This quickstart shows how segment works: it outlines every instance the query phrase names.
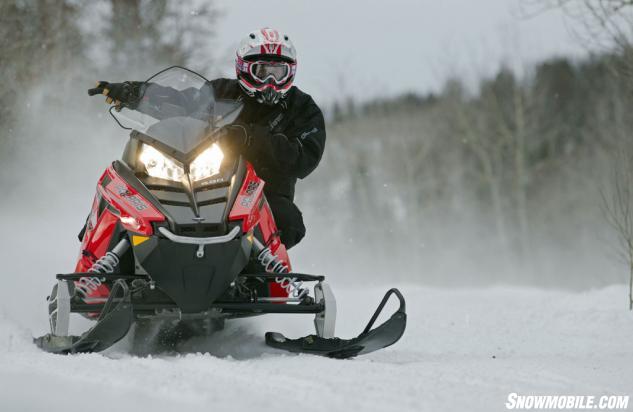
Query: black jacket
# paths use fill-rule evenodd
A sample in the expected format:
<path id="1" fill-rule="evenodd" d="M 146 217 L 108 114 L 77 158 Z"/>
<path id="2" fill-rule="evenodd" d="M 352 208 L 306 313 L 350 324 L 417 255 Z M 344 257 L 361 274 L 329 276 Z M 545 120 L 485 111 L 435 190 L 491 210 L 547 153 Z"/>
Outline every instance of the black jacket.
<path id="1" fill-rule="evenodd" d="M 251 134 L 250 143 L 243 154 L 253 165 L 257 174 L 266 182 L 265 193 L 269 196 L 280 195 L 293 201 L 297 178 L 305 178 L 316 168 L 322 158 L 326 137 L 324 118 L 322 112 L 310 96 L 293 86 L 285 98 L 279 104 L 272 106 L 261 104 L 245 96 L 236 79 L 217 79 L 211 81 L 217 98 L 240 99 L 246 104 L 237 121 L 250 126 Z"/>

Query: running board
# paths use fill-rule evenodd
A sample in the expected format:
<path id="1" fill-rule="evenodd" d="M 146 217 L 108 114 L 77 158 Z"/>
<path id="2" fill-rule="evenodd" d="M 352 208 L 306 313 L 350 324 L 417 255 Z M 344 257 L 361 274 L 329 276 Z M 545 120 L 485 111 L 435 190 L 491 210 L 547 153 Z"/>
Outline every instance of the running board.
<path id="1" fill-rule="evenodd" d="M 134 318 L 132 307 L 130 289 L 123 280 L 117 280 L 113 285 L 110 295 L 103 308 L 95 326 L 84 333 L 80 336 L 47 334 L 34 339 L 34 343 L 42 349 L 48 352 L 62 354 L 92 352 L 100 352 L 115 344 L 127 334 L 133 322 Z"/>
<path id="2" fill-rule="evenodd" d="M 349 358 L 373 352 L 392 345 L 398 341 L 404 333 L 406 326 L 406 304 L 403 296 L 398 289 L 393 288 L 387 292 L 367 325 L 361 334 L 351 339 L 326 338 L 315 335 L 311 335 L 296 339 L 288 339 L 283 334 L 274 332 L 267 332 L 265 336 L 266 344 L 275 348 L 297 353 L 305 353 L 341 359 Z M 372 328 L 391 295 L 395 295 L 400 303 L 399 309 L 385 322 L 373 329 Z"/>

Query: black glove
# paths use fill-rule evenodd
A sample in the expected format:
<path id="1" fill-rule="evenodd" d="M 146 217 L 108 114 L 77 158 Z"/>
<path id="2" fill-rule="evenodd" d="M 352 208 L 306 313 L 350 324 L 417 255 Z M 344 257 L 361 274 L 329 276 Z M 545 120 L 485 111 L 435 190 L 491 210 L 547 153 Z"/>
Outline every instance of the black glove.
<path id="1" fill-rule="evenodd" d="M 219 136 L 219 142 L 223 150 L 233 153 L 242 155 L 249 161 L 255 165 L 277 165 L 277 161 L 272 144 L 272 137 L 269 128 L 263 125 L 256 125 L 235 124 L 224 127 Z"/>
<path id="2" fill-rule="evenodd" d="M 233 153 L 243 153 L 250 145 L 250 135 L 248 126 L 241 124 L 235 124 L 223 127 L 219 134 L 219 143 L 222 148 Z"/>
<path id="3" fill-rule="evenodd" d="M 129 81 L 122 83 L 111 83 L 104 81 L 98 81 L 96 87 L 88 90 L 88 94 L 91 96 L 101 94 L 106 96 L 106 103 L 110 104 L 113 103 L 117 107 L 135 107 L 140 98 L 140 89 L 143 82 Z"/>

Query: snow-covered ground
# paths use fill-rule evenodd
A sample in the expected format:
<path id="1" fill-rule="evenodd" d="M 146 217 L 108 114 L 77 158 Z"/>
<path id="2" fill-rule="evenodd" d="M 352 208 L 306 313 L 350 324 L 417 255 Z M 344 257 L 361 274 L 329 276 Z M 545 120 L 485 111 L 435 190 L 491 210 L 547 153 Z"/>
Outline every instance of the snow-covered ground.
<path id="1" fill-rule="evenodd" d="M 457 411 L 503 411 L 508 393 L 541 394 L 633 395 L 633 315 L 625 308 L 626 288 L 619 286 L 579 293 L 513 288 L 451 290 L 401 286 L 408 301 L 409 326 L 402 340 L 391 348 L 356 359 L 344 361 L 282 353 L 266 347 L 263 342 L 263 331 L 277 330 L 293 336 L 309 333 L 311 318 L 304 317 L 269 316 L 227 323 L 226 329 L 208 340 L 192 342 L 179 354 L 137 357 L 127 354 L 125 341 L 105 354 L 57 356 L 41 352 L 31 344 L 31 337 L 44 332 L 12 317 L 6 310 L 0 314 L 0 410 L 5 411 L 177 411 Z M 361 330 L 385 290 L 367 290 L 336 290 L 339 303 L 339 335 L 350 336 Z"/>

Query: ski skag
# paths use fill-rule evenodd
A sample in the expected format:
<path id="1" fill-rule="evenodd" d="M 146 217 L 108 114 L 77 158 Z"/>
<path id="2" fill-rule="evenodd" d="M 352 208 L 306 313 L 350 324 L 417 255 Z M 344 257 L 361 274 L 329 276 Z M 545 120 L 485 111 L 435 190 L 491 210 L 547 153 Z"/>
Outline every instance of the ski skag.
<path id="1" fill-rule="evenodd" d="M 326 338 L 316 335 L 311 335 L 297 339 L 289 339 L 277 332 L 266 332 L 266 343 L 272 347 L 297 353 L 304 353 L 342 359 L 349 358 L 369 353 L 392 345 L 400 339 L 405 331 L 407 318 L 405 300 L 400 291 L 394 288 L 387 292 L 371 319 L 361 334 L 352 339 Z M 395 295 L 399 301 L 400 305 L 397 311 L 385 322 L 373 329 L 374 324 L 391 295 Z"/>

